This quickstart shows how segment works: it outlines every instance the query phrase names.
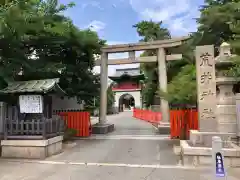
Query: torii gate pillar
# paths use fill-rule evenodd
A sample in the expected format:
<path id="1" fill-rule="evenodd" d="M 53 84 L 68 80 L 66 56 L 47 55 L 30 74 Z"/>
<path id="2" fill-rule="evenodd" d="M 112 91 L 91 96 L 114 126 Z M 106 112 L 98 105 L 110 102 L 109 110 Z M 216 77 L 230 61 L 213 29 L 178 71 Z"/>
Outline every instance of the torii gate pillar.
<path id="1" fill-rule="evenodd" d="M 159 48 L 157 52 L 158 52 L 157 57 L 158 64 L 159 88 L 160 89 L 165 92 L 167 92 L 167 77 L 166 60 L 166 56 L 165 49 L 163 48 Z M 165 123 L 169 123 L 170 120 L 169 115 L 169 105 L 168 101 L 163 98 L 161 98 L 160 101 L 160 110 L 162 114 L 162 122 Z"/>
<path id="2" fill-rule="evenodd" d="M 101 94 L 100 101 L 100 109 L 99 124 L 102 125 L 106 123 L 107 105 L 107 97 L 108 79 L 108 63 L 107 65 L 108 57 L 108 53 L 102 53 L 101 58 L 102 63 L 101 64 L 101 83 L 100 96 Z"/>
<path id="3" fill-rule="evenodd" d="M 101 57 L 101 72 L 100 81 L 101 85 L 100 94 L 100 106 L 99 123 L 96 124 L 92 126 L 92 132 L 95 134 L 106 134 L 113 131 L 114 129 L 114 124 L 108 124 L 107 121 L 106 117 L 107 115 L 107 97 L 108 79 L 108 53 L 106 52 L 102 52 Z"/>

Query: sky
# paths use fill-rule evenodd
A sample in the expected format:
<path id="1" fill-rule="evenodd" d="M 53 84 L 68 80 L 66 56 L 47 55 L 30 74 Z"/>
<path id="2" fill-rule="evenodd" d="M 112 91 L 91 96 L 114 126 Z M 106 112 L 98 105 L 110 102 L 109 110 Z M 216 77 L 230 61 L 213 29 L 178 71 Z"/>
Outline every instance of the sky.
<path id="1" fill-rule="evenodd" d="M 107 44 L 122 44 L 138 42 L 140 38 L 132 26 L 142 20 L 163 21 L 163 25 L 170 30 L 172 36 L 176 37 L 188 35 L 191 32 L 196 31 L 197 27 L 195 18 L 200 17 L 199 8 L 204 2 L 204 0 L 60 0 L 60 3 L 65 4 L 72 2 L 76 3 L 76 6 L 66 11 L 65 15 L 71 18 L 74 24 L 78 26 L 80 29 L 89 28 L 97 32 L 100 38 L 107 40 Z M 109 66 L 108 71 L 108 75 L 114 75 L 116 68 L 127 68 L 140 66 L 137 64 L 132 64 L 130 65 L 121 65 Z M 128 53 L 120 53 L 116 54 L 110 54 L 109 59 L 118 58 L 128 58 Z M 94 71 L 100 73 L 100 67 L 95 67 Z M 138 56 L 141 53 L 137 53 Z"/>

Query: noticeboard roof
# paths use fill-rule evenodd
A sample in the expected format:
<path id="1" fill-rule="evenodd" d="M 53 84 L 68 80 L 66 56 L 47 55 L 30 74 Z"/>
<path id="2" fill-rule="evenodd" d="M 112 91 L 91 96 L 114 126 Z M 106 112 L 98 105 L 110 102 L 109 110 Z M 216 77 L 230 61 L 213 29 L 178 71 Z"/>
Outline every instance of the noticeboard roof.
<path id="1" fill-rule="evenodd" d="M 17 81 L 9 82 L 7 87 L 1 90 L 0 89 L 0 93 L 5 94 L 24 93 L 47 93 L 54 90 L 55 91 L 60 91 L 61 93 L 65 93 L 60 87 L 58 84 L 59 82 L 59 78 L 54 78 L 56 79 L 47 79 L 39 80 L 21 81 Z"/>

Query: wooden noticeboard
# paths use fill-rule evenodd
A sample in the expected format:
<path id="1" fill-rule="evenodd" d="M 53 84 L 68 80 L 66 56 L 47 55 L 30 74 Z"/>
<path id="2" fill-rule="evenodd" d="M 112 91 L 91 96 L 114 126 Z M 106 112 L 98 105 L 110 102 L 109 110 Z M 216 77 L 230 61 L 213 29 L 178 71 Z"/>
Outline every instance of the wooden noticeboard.
<path id="1" fill-rule="evenodd" d="M 20 95 L 19 98 L 20 112 L 23 113 L 43 113 L 43 97 L 40 95 Z"/>

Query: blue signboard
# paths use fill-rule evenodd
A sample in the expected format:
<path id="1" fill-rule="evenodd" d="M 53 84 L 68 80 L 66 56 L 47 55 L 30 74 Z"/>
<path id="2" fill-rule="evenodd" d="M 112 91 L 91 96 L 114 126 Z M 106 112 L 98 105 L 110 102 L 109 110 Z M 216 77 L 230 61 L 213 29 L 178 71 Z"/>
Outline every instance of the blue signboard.
<path id="1" fill-rule="evenodd" d="M 215 158 L 216 162 L 216 176 L 219 177 L 225 177 L 225 173 L 223 159 L 222 154 L 219 152 L 217 152 L 216 155 L 216 160 Z"/>

